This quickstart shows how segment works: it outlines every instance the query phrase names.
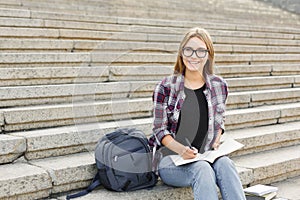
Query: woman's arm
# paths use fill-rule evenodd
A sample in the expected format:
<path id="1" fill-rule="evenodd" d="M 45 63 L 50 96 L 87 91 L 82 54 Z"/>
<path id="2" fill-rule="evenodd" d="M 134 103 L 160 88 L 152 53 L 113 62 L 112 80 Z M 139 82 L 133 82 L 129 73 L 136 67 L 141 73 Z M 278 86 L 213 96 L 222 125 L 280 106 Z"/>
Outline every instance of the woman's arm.
<path id="1" fill-rule="evenodd" d="M 161 142 L 164 137 L 171 134 L 168 130 L 168 126 L 167 109 L 167 101 L 169 97 L 168 96 L 167 90 L 164 86 L 163 81 L 157 85 L 153 93 L 153 102 L 154 106 L 153 111 L 153 115 L 154 119 L 153 124 L 153 138 L 156 145 L 161 146 L 163 146 Z"/>
<path id="2" fill-rule="evenodd" d="M 182 156 L 183 159 L 190 159 L 195 158 L 198 152 L 199 151 L 195 148 L 196 149 L 191 149 L 187 146 L 185 146 L 182 144 L 178 142 L 170 135 L 166 135 L 162 140 L 162 144 L 174 152 L 175 152 L 181 156 Z"/>
<path id="3" fill-rule="evenodd" d="M 219 129 L 218 134 L 213 145 L 212 146 L 213 149 L 216 150 L 219 148 L 221 136 L 223 131 L 222 129 Z"/>
<path id="4" fill-rule="evenodd" d="M 193 154 L 197 152 L 196 148 L 195 150 L 183 145 L 175 140 L 173 135 L 168 129 L 169 120 L 167 113 L 168 101 L 170 97 L 170 88 L 165 84 L 163 83 L 167 80 L 164 80 L 158 84 L 155 89 L 153 95 L 154 110 L 153 111 L 154 120 L 153 125 L 153 137 L 154 135 L 156 145 L 161 146 L 165 146 L 171 150 L 171 151 L 175 152 L 180 155 L 185 159 L 195 158 L 196 156 L 197 155 Z"/>
<path id="5" fill-rule="evenodd" d="M 222 112 L 223 117 L 222 124 L 221 122 L 220 129 L 218 131 L 214 144 L 212 146 L 213 149 L 218 149 L 220 144 L 221 135 L 225 132 L 225 113 L 223 113 Z M 223 84 L 221 88 L 222 90 L 223 101 L 224 107 L 224 112 L 225 112 L 226 108 L 225 107 L 226 107 L 226 103 L 228 95 L 228 85 L 226 81 L 224 80 L 223 79 Z"/>

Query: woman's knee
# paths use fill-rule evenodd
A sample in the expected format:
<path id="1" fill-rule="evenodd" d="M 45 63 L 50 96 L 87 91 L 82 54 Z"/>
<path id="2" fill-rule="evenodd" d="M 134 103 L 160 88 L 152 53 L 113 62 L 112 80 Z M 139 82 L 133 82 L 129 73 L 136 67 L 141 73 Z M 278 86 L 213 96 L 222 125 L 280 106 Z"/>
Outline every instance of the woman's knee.
<path id="1" fill-rule="evenodd" d="M 213 179 L 215 175 L 214 172 L 214 171 L 212 167 L 208 162 L 204 161 L 198 161 L 192 164 L 192 169 L 196 176 L 211 176 Z"/>
<path id="2" fill-rule="evenodd" d="M 190 169 L 193 170 L 193 189 L 196 185 L 196 187 L 214 188 L 216 184 L 216 175 L 212 167 L 208 162 L 204 161 L 198 161 L 192 164 L 194 166 Z"/>
<path id="3" fill-rule="evenodd" d="M 191 164 L 193 168 L 196 168 L 200 170 L 210 170 L 211 168 L 211 166 L 208 162 L 200 160 L 200 161 L 195 162 Z"/>
<path id="4" fill-rule="evenodd" d="M 161 179 L 165 184 L 177 187 L 184 187 L 191 186 L 193 178 L 193 173 L 192 175 L 191 170 L 188 169 L 187 166 L 175 166 L 173 162 L 170 158 L 166 157 L 164 157 L 161 161 L 159 165 L 159 168 L 158 172 Z"/>
<path id="5" fill-rule="evenodd" d="M 225 156 L 223 156 L 216 160 L 213 164 L 213 168 L 215 172 L 215 173 L 220 174 L 218 173 L 225 172 L 236 171 L 234 163 L 229 157 Z"/>

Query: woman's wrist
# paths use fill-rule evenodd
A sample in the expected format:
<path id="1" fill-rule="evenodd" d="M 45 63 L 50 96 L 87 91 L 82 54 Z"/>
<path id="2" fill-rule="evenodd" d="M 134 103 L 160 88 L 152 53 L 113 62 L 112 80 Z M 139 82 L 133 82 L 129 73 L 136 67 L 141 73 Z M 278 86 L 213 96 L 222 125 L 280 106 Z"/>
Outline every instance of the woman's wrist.
<path id="1" fill-rule="evenodd" d="M 186 146 L 185 146 L 178 142 L 170 135 L 166 135 L 162 140 L 162 144 L 167 147 L 167 148 L 171 150 L 179 155 L 183 155 L 186 151 Z"/>

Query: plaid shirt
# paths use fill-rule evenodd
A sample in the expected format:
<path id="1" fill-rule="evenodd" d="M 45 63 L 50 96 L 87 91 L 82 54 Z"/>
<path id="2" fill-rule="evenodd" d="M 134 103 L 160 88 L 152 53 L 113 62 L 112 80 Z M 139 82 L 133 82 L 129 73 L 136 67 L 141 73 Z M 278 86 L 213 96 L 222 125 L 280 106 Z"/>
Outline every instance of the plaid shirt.
<path id="1" fill-rule="evenodd" d="M 153 133 L 149 140 L 150 146 L 155 146 L 159 147 L 162 146 L 161 141 L 165 135 L 170 135 L 175 138 L 178 122 L 180 111 L 184 102 L 186 96 L 184 92 L 184 76 L 180 74 L 181 75 L 174 75 L 166 77 L 157 85 L 153 94 L 154 109 L 153 112 L 154 119 L 153 124 Z M 205 151 L 211 149 L 214 141 L 219 129 L 225 130 L 224 126 L 225 114 L 225 105 L 228 94 L 227 84 L 222 78 L 215 75 L 206 75 L 206 89 L 203 91 L 205 95 L 207 101 L 208 107 L 208 117 L 209 121 L 208 127 L 207 140 L 205 146 Z"/>

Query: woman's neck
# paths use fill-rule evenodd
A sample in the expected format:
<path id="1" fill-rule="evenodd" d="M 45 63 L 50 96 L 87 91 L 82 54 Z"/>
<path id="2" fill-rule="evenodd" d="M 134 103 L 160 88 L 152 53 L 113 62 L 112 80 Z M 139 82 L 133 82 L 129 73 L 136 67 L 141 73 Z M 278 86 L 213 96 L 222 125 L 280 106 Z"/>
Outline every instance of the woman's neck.
<path id="1" fill-rule="evenodd" d="M 188 70 L 186 70 L 185 73 L 185 79 L 184 83 L 185 87 L 192 89 L 196 89 L 202 87 L 205 83 L 205 78 L 204 78 L 202 73 L 198 71 L 192 72 Z"/>

